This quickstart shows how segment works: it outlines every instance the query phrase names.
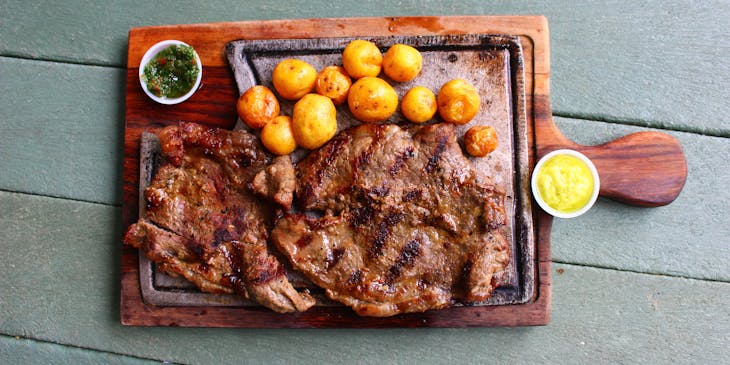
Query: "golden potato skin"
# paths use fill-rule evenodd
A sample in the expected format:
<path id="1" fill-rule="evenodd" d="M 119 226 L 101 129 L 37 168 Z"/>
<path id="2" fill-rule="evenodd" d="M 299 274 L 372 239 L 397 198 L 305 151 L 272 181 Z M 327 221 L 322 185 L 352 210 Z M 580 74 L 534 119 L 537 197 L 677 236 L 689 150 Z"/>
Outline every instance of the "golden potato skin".
<path id="1" fill-rule="evenodd" d="M 381 70 L 383 59 L 382 53 L 376 45 L 372 42 L 364 40 L 353 40 L 344 48 L 342 55 L 343 66 L 351 77 L 358 79 L 365 77 L 374 77 L 378 76 Z"/>
<path id="2" fill-rule="evenodd" d="M 272 153 L 278 155 L 285 155 L 289 154 L 295 150 L 297 145 L 292 132 L 292 120 L 289 116 L 282 115 L 278 116 L 268 123 L 262 128 L 260 137 L 263 145 Z"/>
<path id="3" fill-rule="evenodd" d="M 317 93 L 328 97 L 332 100 L 335 105 L 340 105 L 346 100 L 350 88 L 352 84 L 352 80 L 347 72 L 343 67 L 337 66 L 328 66 L 321 70 L 317 76 L 315 84 L 315 89 Z"/>
<path id="4" fill-rule="evenodd" d="M 292 130 L 295 141 L 300 146 L 307 149 L 315 149 L 323 145 L 335 135 L 337 128 L 336 109 L 331 99 L 325 96 L 317 94 L 307 94 L 298 101 L 294 106 L 292 120 Z"/>
<path id="5" fill-rule="evenodd" d="M 402 44 L 395 44 L 388 49 L 383 58 L 382 68 L 384 73 L 393 80 L 399 82 L 406 82 L 415 78 L 421 72 L 423 60 L 422 56 L 418 50 L 410 46 Z"/>
<path id="6" fill-rule="evenodd" d="M 283 98 L 289 100 L 297 100 L 309 93 L 313 90 L 317 76 L 316 69 L 306 62 L 298 59 L 284 59 L 274 69 L 272 73 L 272 80 L 274 87 L 279 95 Z"/>
<path id="7" fill-rule="evenodd" d="M 456 124 L 465 124 L 475 117 L 479 110 L 480 106 L 480 97 L 476 88 L 464 79 L 454 79 L 449 81 L 441 87 L 437 97 L 438 109 L 439 114 L 445 121 Z"/>
<path id="8" fill-rule="evenodd" d="M 350 89 L 348 97 L 348 103 L 349 109 L 355 118 L 363 122 L 373 123 L 383 121 L 387 119 L 396 111 L 398 104 L 398 96 L 393 87 L 384 80 L 376 77 L 365 77 L 356 81 Z"/>
<path id="9" fill-rule="evenodd" d="M 401 111 L 404 117 L 410 121 L 416 123 L 422 123 L 431 120 L 437 111 L 437 104 L 435 95 L 431 90 L 423 86 L 413 86 L 403 97 L 401 101 Z"/>
<path id="10" fill-rule="evenodd" d="M 261 128 L 269 122 L 280 113 L 280 105 L 275 95 L 269 88 L 260 85 L 256 85 L 247 90 L 238 98 L 236 106 L 238 115 L 241 119 L 249 128 L 256 129 Z"/>
<path id="11" fill-rule="evenodd" d="M 495 128 L 491 126 L 474 126 L 467 131 L 464 137 L 464 143 L 468 154 L 477 157 L 482 157 L 494 151 L 498 145 L 498 140 Z"/>

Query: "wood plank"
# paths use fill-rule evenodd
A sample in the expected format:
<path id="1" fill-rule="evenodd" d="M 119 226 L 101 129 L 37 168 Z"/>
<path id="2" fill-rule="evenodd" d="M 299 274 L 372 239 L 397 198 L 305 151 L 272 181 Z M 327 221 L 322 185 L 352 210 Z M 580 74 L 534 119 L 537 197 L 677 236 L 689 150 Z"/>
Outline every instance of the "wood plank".
<path id="1" fill-rule="evenodd" d="M 730 332 L 730 284 L 623 272 L 559 264 L 554 267 L 553 318 L 550 326 L 533 328 L 513 328 L 350 330 L 263 330 L 184 328 L 129 328 L 119 324 L 118 308 L 120 208 L 58 199 L 0 192 L 0 238 L 3 261 L 0 270 L 0 333 L 146 358 L 186 363 L 230 363 L 251 362 L 312 363 L 369 361 L 374 363 L 391 362 L 404 364 L 416 362 L 577 363 L 728 363 L 730 359 L 726 346 Z"/>
<path id="2" fill-rule="evenodd" d="M 133 357 L 61 345 L 22 338 L 18 338 L 0 335 L 0 363 L 5 364 L 41 364 L 52 365 L 56 364 L 63 365 L 70 364 L 75 365 L 118 364 L 159 364 L 158 361 L 142 359 Z"/>
<path id="3" fill-rule="evenodd" d="M 4 57 L 0 57 L 0 72 L 3 80 L 0 84 L 0 169 L 0 189 L 114 204 L 120 204 L 121 159 L 125 76 L 124 70 L 117 69 L 31 61 Z"/>
<path id="4" fill-rule="evenodd" d="M 534 145 L 532 128 L 537 125 L 547 128 L 555 128 L 550 119 L 549 91 L 547 85 L 549 74 L 549 54 L 548 33 L 544 17 L 416 17 L 400 18 L 314 19 L 258 22 L 260 21 L 135 28 L 131 30 L 129 39 L 123 187 L 122 220 L 125 228 L 135 221 L 138 213 L 139 159 L 140 134 L 145 131 L 154 131 L 161 123 L 169 124 L 204 116 L 203 124 L 228 128 L 236 115 L 228 115 L 238 92 L 225 78 L 216 76 L 227 70 L 226 62 L 218 51 L 228 42 L 243 36 L 252 39 L 305 38 L 331 37 L 334 32 L 346 37 L 364 36 L 516 33 L 521 38 L 524 74 L 524 102 L 518 97 L 512 102 L 525 106 L 525 132 L 529 167 L 533 164 Z M 177 306 L 159 307 L 144 303 L 138 284 L 140 280 L 138 256 L 135 250 L 125 248 L 122 253 L 122 323 L 130 325 L 149 325 L 227 327 L 289 327 L 293 328 L 324 327 L 427 327 L 543 325 L 549 321 L 550 287 L 549 237 L 551 217 L 544 214 L 527 225 L 534 224 L 536 254 L 535 293 L 531 302 L 515 305 L 477 306 L 454 307 L 428 314 L 415 313 L 385 318 L 359 317 L 346 308 L 323 307 L 282 317 L 270 312 L 247 308 L 225 307 L 189 307 Z M 136 67 L 148 47 L 166 38 L 184 39 L 198 51 L 205 71 L 213 74 L 213 79 L 203 83 L 209 85 L 208 89 L 201 89 L 185 105 L 171 109 L 153 106 L 136 82 L 138 71 Z M 172 119 L 165 113 L 175 109 L 176 116 Z"/>
<path id="5" fill-rule="evenodd" d="M 726 14 L 730 13 L 730 2 L 718 0 L 697 3 L 686 0 L 654 1 L 649 4 L 624 0 L 601 3 L 561 1 L 545 3 L 541 1 L 513 2 L 470 0 L 447 4 L 436 0 L 388 2 L 366 2 L 346 0 L 333 5 L 324 0 L 309 1 L 306 6 L 291 2 L 265 3 L 225 0 L 207 2 L 171 9 L 169 4 L 156 2 L 140 3 L 125 1 L 102 5 L 79 1 L 29 5 L 23 1 L 4 1 L 0 16 L 5 21 L 0 23 L 0 54 L 124 67 L 128 30 L 136 26 L 264 19 L 291 19 L 295 18 L 373 16 L 501 14 L 542 14 L 548 17 L 552 34 L 553 74 L 553 108 L 558 114 L 637 123 L 649 126 L 688 130 L 726 136 L 730 135 L 730 121 L 716 116 L 729 114 L 730 106 L 726 101 L 730 99 L 730 63 L 717 61 L 725 58 L 730 39 Z"/>
<path id="6" fill-rule="evenodd" d="M 556 219 L 554 223 L 552 252 L 554 260 L 637 271 L 676 275 L 715 280 L 730 281 L 730 267 L 726 262 L 730 254 L 730 217 L 727 213 L 730 199 L 727 183 L 730 179 L 730 170 L 725 168 L 730 160 L 730 139 L 677 132 L 668 132 L 679 140 L 687 158 L 688 178 L 683 190 L 672 204 L 660 208 L 646 209 L 631 207 L 602 198 L 585 216 L 567 220 Z M 561 118 L 556 118 L 557 125 L 570 138 L 579 143 L 590 145 L 600 144 L 629 133 L 647 130 L 643 128 Z"/>

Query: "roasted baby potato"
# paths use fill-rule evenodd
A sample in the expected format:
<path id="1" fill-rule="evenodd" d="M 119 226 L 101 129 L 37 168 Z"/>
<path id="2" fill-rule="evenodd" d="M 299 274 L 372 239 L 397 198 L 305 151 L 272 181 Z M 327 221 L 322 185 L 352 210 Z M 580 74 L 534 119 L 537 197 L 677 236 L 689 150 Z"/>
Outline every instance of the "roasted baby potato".
<path id="1" fill-rule="evenodd" d="M 280 105 L 275 95 L 268 87 L 257 85 L 250 88 L 240 95 L 236 105 L 238 115 L 241 119 L 249 128 L 256 129 L 261 128 L 269 122 L 280 113 Z"/>
<path id="2" fill-rule="evenodd" d="M 348 97 L 348 103 L 349 109 L 355 118 L 363 122 L 367 122 L 371 123 L 383 121 L 387 119 L 396 111 L 398 104 L 398 95 L 391 85 L 384 80 L 376 77 L 365 77 L 356 81 L 350 89 Z"/>
<path id="3" fill-rule="evenodd" d="M 323 145 L 335 135 L 337 128 L 336 109 L 331 99 L 325 96 L 317 94 L 307 94 L 298 101 L 294 106 L 292 120 L 292 128 L 293 136 L 297 144 L 302 147 L 308 149 L 315 149 Z"/>
<path id="4" fill-rule="evenodd" d="M 306 62 L 298 59 L 285 59 L 278 64 L 274 69 L 272 75 L 272 80 L 274 87 L 279 95 L 283 98 L 289 100 L 297 100 L 313 90 L 317 76 L 316 69 Z"/>
<path id="5" fill-rule="evenodd" d="M 474 126 L 467 131 L 464 137 L 464 143 L 468 154 L 477 157 L 482 157 L 494 151 L 498 145 L 498 140 L 495 128 L 491 126 Z"/>
<path id="6" fill-rule="evenodd" d="M 358 79 L 365 77 L 375 77 L 380 74 L 383 58 L 382 54 L 378 47 L 372 42 L 364 40 L 352 40 L 345 48 L 342 54 L 342 58 L 343 66 L 351 77 Z"/>
<path id="7" fill-rule="evenodd" d="M 382 66 L 384 74 L 396 82 L 404 82 L 412 80 L 421 72 L 423 59 L 422 56 L 418 50 L 410 46 L 402 44 L 395 44 L 388 49 L 383 58 Z"/>
<path id="8" fill-rule="evenodd" d="M 480 106 L 480 97 L 476 88 L 464 79 L 453 79 L 444 84 L 437 95 L 438 111 L 441 117 L 447 122 L 458 124 L 465 124 L 475 117 L 479 110 Z"/>
<path id="9" fill-rule="evenodd" d="M 318 75 L 315 84 L 316 93 L 329 97 L 335 105 L 340 105 L 346 100 L 350 88 L 352 84 L 352 81 L 346 70 L 342 67 L 336 66 L 328 66 L 321 70 Z"/>
<path id="10" fill-rule="evenodd" d="M 286 155 L 292 152 L 296 149 L 297 145 L 292 132 L 292 120 L 289 116 L 282 115 L 278 116 L 268 123 L 262 128 L 260 137 L 263 145 L 271 152 L 277 155 Z"/>
<path id="11" fill-rule="evenodd" d="M 433 118 L 437 110 L 436 98 L 433 92 L 429 89 L 423 86 L 415 86 L 408 91 L 403 97 L 401 103 L 401 111 L 405 118 L 414 123 L 423 123 Z"/>

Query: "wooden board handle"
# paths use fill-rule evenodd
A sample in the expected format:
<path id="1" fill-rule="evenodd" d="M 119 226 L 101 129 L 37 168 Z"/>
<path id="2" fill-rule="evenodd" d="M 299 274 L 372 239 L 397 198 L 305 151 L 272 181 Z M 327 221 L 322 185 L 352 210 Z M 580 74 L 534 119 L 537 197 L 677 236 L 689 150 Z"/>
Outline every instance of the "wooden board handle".
<path id="1" fill-rule="evenodd" d="M 538 157 L 558 148 L 568 148 L 576 150 L 588 156 L 595 164 L 602 184 L 598 195 L 629 204 L 646 207 L 653 207 L 667 205 L 676 199 L 685 184 L 687 173 L 686 160 L 679 141 L 666 133 L 651 131 L 633 133 L 601 145 L 593 146 L 582 146 L 571 141 L 562 135 L 552 121 L 544 124 L 542 130 L 538 129 L 536 134 L 538 142 Z"/>

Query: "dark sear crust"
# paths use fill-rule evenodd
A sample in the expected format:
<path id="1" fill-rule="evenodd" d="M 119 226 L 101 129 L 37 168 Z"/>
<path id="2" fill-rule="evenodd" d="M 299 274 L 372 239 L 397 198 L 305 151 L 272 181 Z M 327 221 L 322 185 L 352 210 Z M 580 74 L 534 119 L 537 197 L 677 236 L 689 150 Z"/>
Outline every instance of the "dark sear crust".
<path id="1" fill-rule="evenodd" d="M 238 293 L 278 312 L 304 311 L 315 303 L 307 293 L 298 293 L 287 280 L 283 266 L 267 249 L 268 228 L 273 224 L 275 205 L 261 200 L 256 194 L 272 199 L 287 209 L 291 206 L 294 187 L 294 170 L 288 157 L 274 159 L 264 151 L 256 137 L 244 131 L 233 132 L 217 129 L 210 129 L 191 122 L 164 128 L 159 134 L 163 155 L 169 163 L 160 167 L 149 187 L 145 188 L 146 215 L 130 227 L 124 237 L 125 243 L 139 248 L 164 271 L 172 275 L 181 275 L 195 284 L 203 291 L 218 293 Z"/>
<path id="2" fill-rule="evenodd" d="M 439 124 L 405 130 L 395 125 L 364 124 L 342 132 L 326 145 L 313 152 L 297 165 L 297 200 L 305 211 L 319 211 L 321 218 L 303 214 L 288 214 L 278 221 L 272 232 L 272 240 L 293 266 L 326 291 L 330 298 L 351 306 L 361 316 L 387 316 L 408 312 L 418 312 L 450 306 L 456 301 L 475 302 L 487 300 L 495 286 L 494 275 L 503 271 L 509 262 L 510 246 L 498 229 L 505 224 L 504 194 L 488 181 L 477 181 L 474 169 L 457 144 L 453 124 Z"/>

